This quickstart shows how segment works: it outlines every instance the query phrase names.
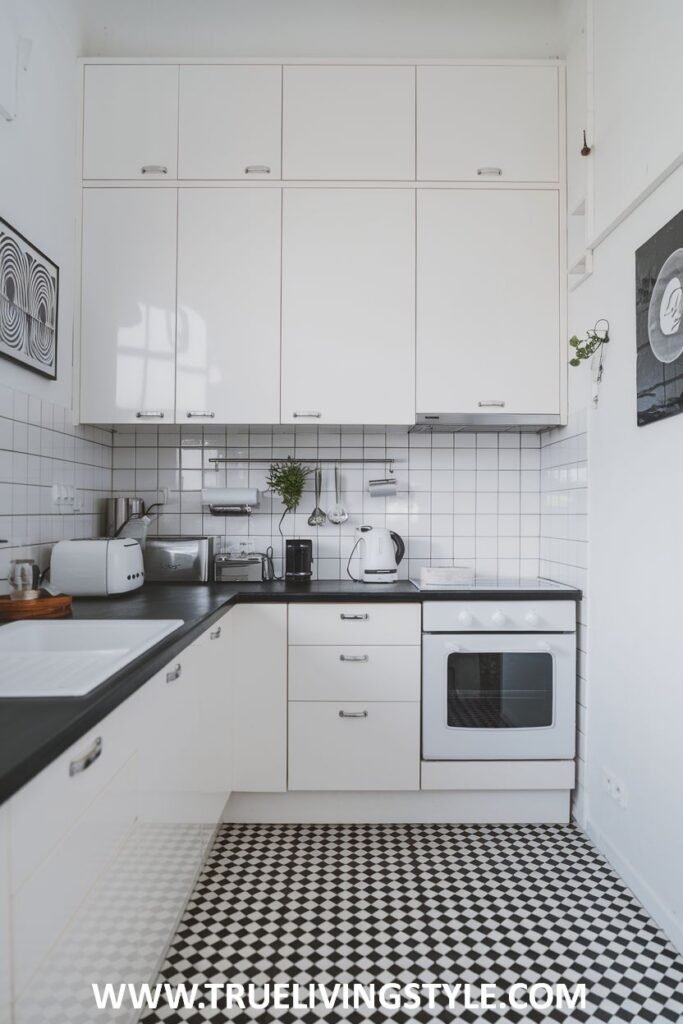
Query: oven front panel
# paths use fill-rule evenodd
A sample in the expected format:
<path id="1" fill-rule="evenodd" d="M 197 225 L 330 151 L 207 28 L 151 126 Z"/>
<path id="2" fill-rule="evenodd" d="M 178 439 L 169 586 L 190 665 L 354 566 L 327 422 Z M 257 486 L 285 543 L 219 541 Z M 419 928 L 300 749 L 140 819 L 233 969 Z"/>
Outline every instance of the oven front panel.
<path id="1" fill-rule="evenodd" d="M 573 634 L 517 635 L 489 634 L 424 634 L 423 639 L 423 758 L 428 759 L 487 759 L 570 758 L 574 756 L 575 694 L 575 638 Z"/>

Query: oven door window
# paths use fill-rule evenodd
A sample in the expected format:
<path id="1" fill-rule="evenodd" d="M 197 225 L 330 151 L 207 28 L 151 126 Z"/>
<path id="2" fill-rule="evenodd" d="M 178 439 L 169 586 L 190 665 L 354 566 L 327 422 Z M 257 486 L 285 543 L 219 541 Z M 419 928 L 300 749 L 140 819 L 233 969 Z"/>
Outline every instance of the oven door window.
<path id="1" fill-rule="evenodd" d="M 548 653 L 458 653 L 449 654 L 447 661 L 447 725 L 453 728 L 514 729 L 542 728 L 552 726 L 554 676 L 552 655 Z"/>

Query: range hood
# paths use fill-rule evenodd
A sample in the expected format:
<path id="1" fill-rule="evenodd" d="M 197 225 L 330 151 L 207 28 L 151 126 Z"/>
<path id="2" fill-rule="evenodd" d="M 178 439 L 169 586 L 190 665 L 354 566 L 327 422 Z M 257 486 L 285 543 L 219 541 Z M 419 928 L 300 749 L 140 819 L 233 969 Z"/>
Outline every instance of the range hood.
<path id="1" fill-rule="evenodd" d="M 468 431 L 474 428 L 483 431 L 536 431 L 560 425 L 563 421 L 559 414 L 539 415 L 527 415 L 493 412 L 490 413 L 416 413 L 416 425 L 410 429 L 414 432 L 441 432 Z"/>

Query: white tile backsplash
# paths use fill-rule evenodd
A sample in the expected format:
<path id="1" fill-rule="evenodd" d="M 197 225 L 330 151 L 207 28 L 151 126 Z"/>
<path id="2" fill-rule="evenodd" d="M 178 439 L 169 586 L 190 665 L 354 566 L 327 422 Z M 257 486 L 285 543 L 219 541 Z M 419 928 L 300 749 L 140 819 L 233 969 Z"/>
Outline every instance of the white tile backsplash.
<path id="1" fill-rule="evenodd" d="M 102 534 L 105 500 L 112 491 L 112 432 L 94 427 L 72 427 L 70 411 L 0 384 L 0 538 L 7 543 L 0 544 L 0 594 L 7 591 L 7 580 L 11 559 L 23 557 L 33 557 L 43 569 L 48 565 L 51 546 L 58 540 L 76 537 L 94 537 Z M 56 514 L 52 499 L 52 485 L 57 482 L 77 488 L 81 510 L 62 515 Z"/>
<path id="2" fill-rule="evenodd" d="M 293 454 L 314 464 L 319 458 L 395 458 L 396 496 L 372 498 L 367 491 L 368 480 L 384 476 L 384 466 L 343 466 L 343 503 L 350 517 L 342 526 L 308 527 L 307 519 L 313 506 L 313 480 L 309 478 L 300 511 L 284 518 L 283 535 L 310 537 L 314 543 L 314 568 L 319 578 L 345 578 L 348 555 L 354 541 L 354 529 L 362 523 L 385 526 L 403 535 L 408 553 L 401 567 L 402 578 L 415 574 L 423 564 L 467 564 L 480 574 L 516 577 L 538 574 L 539 543 L 540 437 L 536 434 L 412 433 L 402 428 L 320 427 L 270 427 L 119 428 L 114 434 L 113 493 L 151 494 L 158 487 L 170 487 L 170 501 L 153 523 L 153 532 L 203 533 L 218 536 L 225 547 L 239 548 L 240 541 L 249 540 L 257 551 L 272 544 L 279 572 L 282 543 L 277 529 L 282 505 L 265 492 L 258 510 L 249 518 L 213 517 L 200 504 L 201 487 L 249 485 L 264 490 L 268 467 L 248 463 L 249 456 L 274 460 Z M 332 465 L 324 467 L 322 508 L 326 511 L 334 503 Z M 244 464 L 216 468 L 207 461 L 216 454 L 245 459 Z M 522 498 L 533 498 L 531 505 L 522 506 Z M 517 543 L 498 544 L 501 536 Z"/>
<path id="3" fill-rule="evenodd" d="M 588 681 L 586 669 L 588 642 L 586 595 L 588 583 L 588 458 L 587 410 L 571 418 L 567 427 L 554 429 L 541 434 L 540 461 L 540 517 L 533 516 L 528 529 L 540 537 L 540 575 L 582 588 L 584 598 L 579 607 L 579 626 L 577 641 L 579 651 L 578 666 L 577 748 L 578 752 L 577 781 L 572 811 L 579 822 L 584 821 L 584 789 L 586 746 L 586 724 L 588 720 Z"/>

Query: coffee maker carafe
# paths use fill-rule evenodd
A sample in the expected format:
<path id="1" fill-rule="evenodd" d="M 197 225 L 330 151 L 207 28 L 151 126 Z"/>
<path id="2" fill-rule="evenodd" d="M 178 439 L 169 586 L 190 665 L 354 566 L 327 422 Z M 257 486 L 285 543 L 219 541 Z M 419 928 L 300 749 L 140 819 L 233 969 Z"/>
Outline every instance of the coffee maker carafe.
<path id="1" fill-rule="evenodd" d="M 290 582 L 308 582 L 312 576 L 312 539 L 287 539 L 285 547 L 285 579 Z"/>

